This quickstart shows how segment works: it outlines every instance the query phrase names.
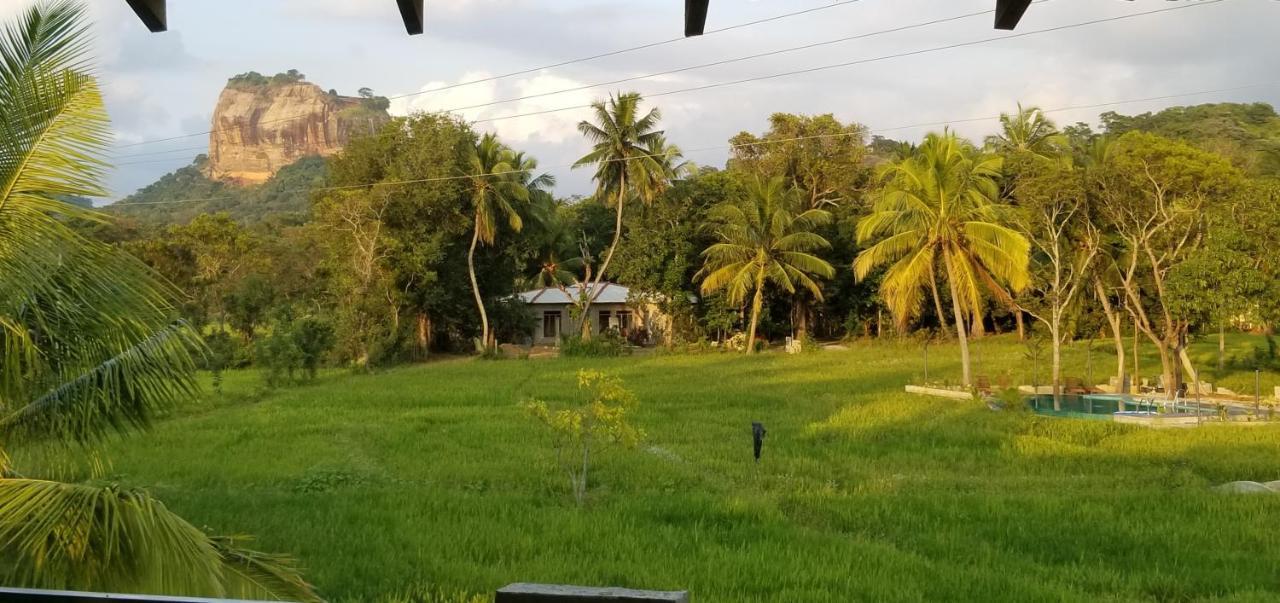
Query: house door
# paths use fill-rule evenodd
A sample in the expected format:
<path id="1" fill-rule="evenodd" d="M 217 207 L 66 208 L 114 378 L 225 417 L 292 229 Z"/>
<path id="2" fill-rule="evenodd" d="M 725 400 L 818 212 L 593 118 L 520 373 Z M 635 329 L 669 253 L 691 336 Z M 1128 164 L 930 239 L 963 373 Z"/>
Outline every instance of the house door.
<path id="1" fill-rule="evenodd" d="M 603 333 L 610 328 L 611 311 L 606 310 L 599 311 L 598 330 L 599 333 Z"/>

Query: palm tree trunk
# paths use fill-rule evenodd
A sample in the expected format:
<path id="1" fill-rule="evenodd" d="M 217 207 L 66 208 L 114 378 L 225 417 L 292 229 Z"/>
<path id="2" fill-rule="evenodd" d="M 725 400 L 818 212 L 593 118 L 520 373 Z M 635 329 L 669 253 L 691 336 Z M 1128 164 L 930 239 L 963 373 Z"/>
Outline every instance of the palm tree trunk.
<path id="1" fill-rule="evenodd" d="M 1016 329 L 1019 341 L 1025 341 L 1025 330 L 1024 317 L 1021 309 L 1015 306 L 1013 309 L 1016 325 Z"/>
<path id="2" fill-rule="evenodd" d="M 946 267 L 949 290 L 952 298 L 954 317 L 961 355 L 962 371 L 962 384 L 967 388 L 971 386 L 971 376 L 970 359 L 964 316 L 961 308 L 960 301 L 952 273 L 950 258 L 944 260 Z"/>
<path id="3" fill-rule="evenodd" d="M 477 223 L 473 232 L 473 236 L 467 257 L 468 267 L 471 284 L 474 297 L 481 318 L 482 326 L 482 336 L 481 340 L 484 351 L 488 352 L 490 344 L 490 336 L 487 315 L 479 288 L 474 265 L 474 256 L 477 246 L 479 238 L 479 226 L 477 217 Z"/>
<path id="4" fill-rule="evenodd" d="M 764 271 L 763 266 L 759 271 L 756 281 L 756 286 L 752 306 L 752 312 L 750 320 L 748 336 L 746 343 L 747 347 L 746 354 L 753 354 L 755 351 L 755 341 L 758 322 L 760 313 L 762 306 Z"/>
<path id="5" fill-rule="evenodd" d="M 625 169 L 620 173 L 620 178 L 616 206 L 615 231 L 604 261 L 601 266 L 584 304 L 582 315 L 581 334 L 584 339 L 590 339 L 590 324 L 589 311 L 593 300 L 605 275 L 620 239 L 622 226 L 626 183 Z"/>
<path id="6" fill-rule="evenodd" d="M 930 285 L 936 312 L 940 325 L 939 333 L 945 333 L 949 328 L 938 290 L 936 280 L 936 274 L 931 268 L 930 275 Z"/>
<path id="7" fill-rule="evenodd" d="M 798 340 L 803 341 L 808 333 L 809 329 L 808 321 L 809 315 L 809 307 L 808 300 L 803 297 L 804 293 L 798 293 L 794 300 L 792 312 L 793 316 L 795 336 Z"/>

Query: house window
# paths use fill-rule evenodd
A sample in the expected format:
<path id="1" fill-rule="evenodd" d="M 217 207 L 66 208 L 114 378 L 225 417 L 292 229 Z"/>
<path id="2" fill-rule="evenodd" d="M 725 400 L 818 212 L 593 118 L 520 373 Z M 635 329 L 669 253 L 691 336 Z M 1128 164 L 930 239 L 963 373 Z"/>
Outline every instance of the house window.
<path id="1" fill-rule="evenodd" d="M 611 312 L 607 310 L 601 310 L 599 313 L 599 332 L 602 333 L 609 329 L 610 325 Z"/>
<path id="2" fill-rule="evenodd" d="M 617 319 L 616 323 L 619 329 L 623 334 L 627 334 L 630 330 L 632 325 L 632 313 L 629 311 L 619 311 L 617 314 Z"/>
<path id="3" fill-rule="evenodd" d="M 555 338 L 559 336 L 560 332 L 561 311 L 544 311 L 543 316 L 543 338 Z"/>

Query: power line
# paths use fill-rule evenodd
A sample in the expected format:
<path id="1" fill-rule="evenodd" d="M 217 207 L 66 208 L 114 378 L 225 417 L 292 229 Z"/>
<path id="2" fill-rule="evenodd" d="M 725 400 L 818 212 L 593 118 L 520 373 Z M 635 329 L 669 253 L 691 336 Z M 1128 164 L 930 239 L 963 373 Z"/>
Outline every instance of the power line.
<path id="1" fill-rule="evenodd" d="M 623 54 L 639 50 L 657 47 L 690 39 L 687 37 L 678 37 L 665 40 L 569 60 L 540 67 L 530 68 L 499 75 L 471 80 L 428 90 L 388 97 L 392 100 L 434 92 L 442 91 L 464 86 L 535 73 L 544 69 L 549 69 Z M 760 24 L 776 21 L 794 16 L 806 14 L 839 6 L 856 3 L 861 0 L 844 0 L 829 4 L 721 28 L 704 31 L 703 37 L 712 34 L 739 29 Z"/>
<path id="2" fill-rule="evenodd" d="M 652 73 L 547 92 L 532 94 L 518 97 L 447 109 L 444 112 L 453 112 L 555 95 L 622 83 L 674 74 L 796 52 L 835 44 L 921 28 L 960 20 L 977 16 L 992 14 L 995 10 L 985 10 L 870 32 L 749 55 Z M 1050 0 L 1038 0 L 1034 3 L 1048 2 Z"/>
<path id="3" fill-rule="evenodd" d="M 751 147 L 788 142 L 862 135 L 922 127 L 943 126 L 960 123 L 997 120 L 1000 116 L 996 115 L 917 123 L 880 128 L 860 129 L 856 131 L 756 141 L 752 143 L 733 144 L 687 149 L 684 153 L 695 153 Z M 1202 90 L 1088 104 L 1070 105 L 1040 110 L 1044 113 L 1050 113 L 1170 99 L 1264 87 L 1280 86 L 1280 81 L 1270 81 L 1223 88 Z M 278 193 L 307 192 L 317 192 L 389 186 L 395 186 L 467 179 L 471 175 L 458 175 L 395 181 L 385 181 L 361 184 L 307 188 L 283 189 Z M 119 207 L 125 208 L 137 205 L 159 205 L 235 199 L 239 197 L 227 195 L 214 197 L 147 202 L 121 203 Z M 646 154 L 629 158 L 610 161 L 626 161 L 651 157 L 656 155 Z M 493 176 L 520 173 L 521 169 L 494 173 Z M 574 164 L 565 164 L 548 168 L 572 168 Z"/>
<path id="4" fill-rule="evenodd" d="M 946 45 L 815 67 L 793 70 L 762 76 L 758 76 L 643 95 L 646 99 L 718 88 L 791 76 L 824 71 L 906 57 L 915 56 L 1041 34 L 1083 27 L 1220 3 L 1226 0 L 1209 0 L 1201 3 L 1176 5 L 1172 7 L 1147 11 L 1016 33 L 1008 35 Z M 494 117 L 469 120 L 473 123 L 483 123 L 590 108 L 592 104 L 586 104 Z"/>
<path id="5" fill-rule="evenodd" d="M 178 149 L 174 149 L 159 151 L 121 155 L 114 155 L 114 157 L 119 159 L 128 158 L 149 156 L 180 152 L 185 152 L 195 150 L 207 150 L 207 145 L 201 145 L 199 146 L 189 147 Z"/>
<path id="6" fill-rule="evenodd" d="M 704 90 L 841 68 L 986 44 L 1000 41 L 1118 21 L 1219 3 L 1225 0 L 1210 0 L 1193 4 L 1187 4 L 1057 26 L 964 42 L 903 52 L 815 67 L 667 91 L 645 95 L 651 98 Z M 778 54 L 887 33 L 926 26 L 990 13 L 994 11 L 981 11 L 915 24 L 828 41 L 679 69 L 607 82 L 476 105 L 445 110 L 451 112 L 579 90 L 684 71 Z M 472 123 L 485 123 L 590 108 L 591 104 L 555 108 L 473 120 Z M 202 133 L 143 142 L 123 146 L 133 146 L 211 133 L 212 130 Z M 300 119 L 295 117 L 271 121 Z M 1036 0 L 1044 3 L 1050 0 Z"/>
<path id="7" fill-rule="evenodd" d="M 426 90 L 387 97 L 390 101 L 508 78 L 600 59 L 680 42 L 690 38 L 678 37 L 562 61 L 555 63 L 510 72 L 499 75 L 475 79 Z M 735 30 L 856 3 L 861 0 L 841 0 L 829 4 L 786 13 L 707 31 L 700 37 L 704 38 L 709 35 Z M 116 148 L 124 148 L 211 134 L 219 129 L 213 129 L 208 131 L 142 141 L 119 146 Z M 291 117 L 259 122 L 270 123 L 302 119 L 302 117 Z"/>

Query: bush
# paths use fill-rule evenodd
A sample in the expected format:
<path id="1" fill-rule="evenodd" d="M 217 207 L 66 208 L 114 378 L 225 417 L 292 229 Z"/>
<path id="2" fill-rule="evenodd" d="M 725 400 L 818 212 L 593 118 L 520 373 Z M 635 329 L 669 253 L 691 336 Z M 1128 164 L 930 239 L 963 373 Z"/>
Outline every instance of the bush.
<path id="1" fill-rule="evenodd" d="M 255 347 L 255 363 L 263 369 L 263 374 L 268 386 L 274 387 L 295 380 L 295 372 L 302 372 L 307 379 L 314 379 L 325 355 L 335 344 L 334 328 L 328 323 L 315 317 L 305 317 L 297 320 L 280 319 L 274 326 L 269 335 L 259 340 Z"/>
<path id="2" fill-rule="evenodd" d="M 1031 410 L 1023 394 L 1016 387 L 1010 387 L 1001 390 L 996 396 L 1002 409 L 1011 412 L 1027 412 Z"/>
<path id="3" fill-rule="evenodd" d="M 584 339 L 579 335 L 575 334 L 562 337 L 560 343 L 560 355 L 566 357 L 615 357 L 623 355 L 626 351 L 625 342 L 616 330 L 610 329 L 590 339 Z"/>
<path id="4" fill-rule="evenodd" d="M 334 327 L 327 322 L 314 317 L 305 317 L 294 322 L 290 331 L 290 337 L 300 353 L 300 368 L 306 372 L 308 378 L 313 379 L 326 354 L 332 349 L 336 341 Z"/>
<path id="5" fill-rule="evenodd" d="M 268 336 L 262 338 L 255 344 L 254 349 L 255 364 L 263 370 L 263 377 L 269 387 L 275 387 L 294 380 L 294 374 L 302 365 L 302 354 L 290 336 L 289 330 L 286 325 L 277 325 Z"/>
<path id="6" fill-rule="evenodd" d="M 220 330 L 209 334 L 203 338 L 207 349 L 202 359 L 201 368 L 211 371 L 213 379 L 213 388 L 216 393 L 221 393 L 223 371 L 234 366 L 241 347 L 240 343 L 231 333 Z"/>

